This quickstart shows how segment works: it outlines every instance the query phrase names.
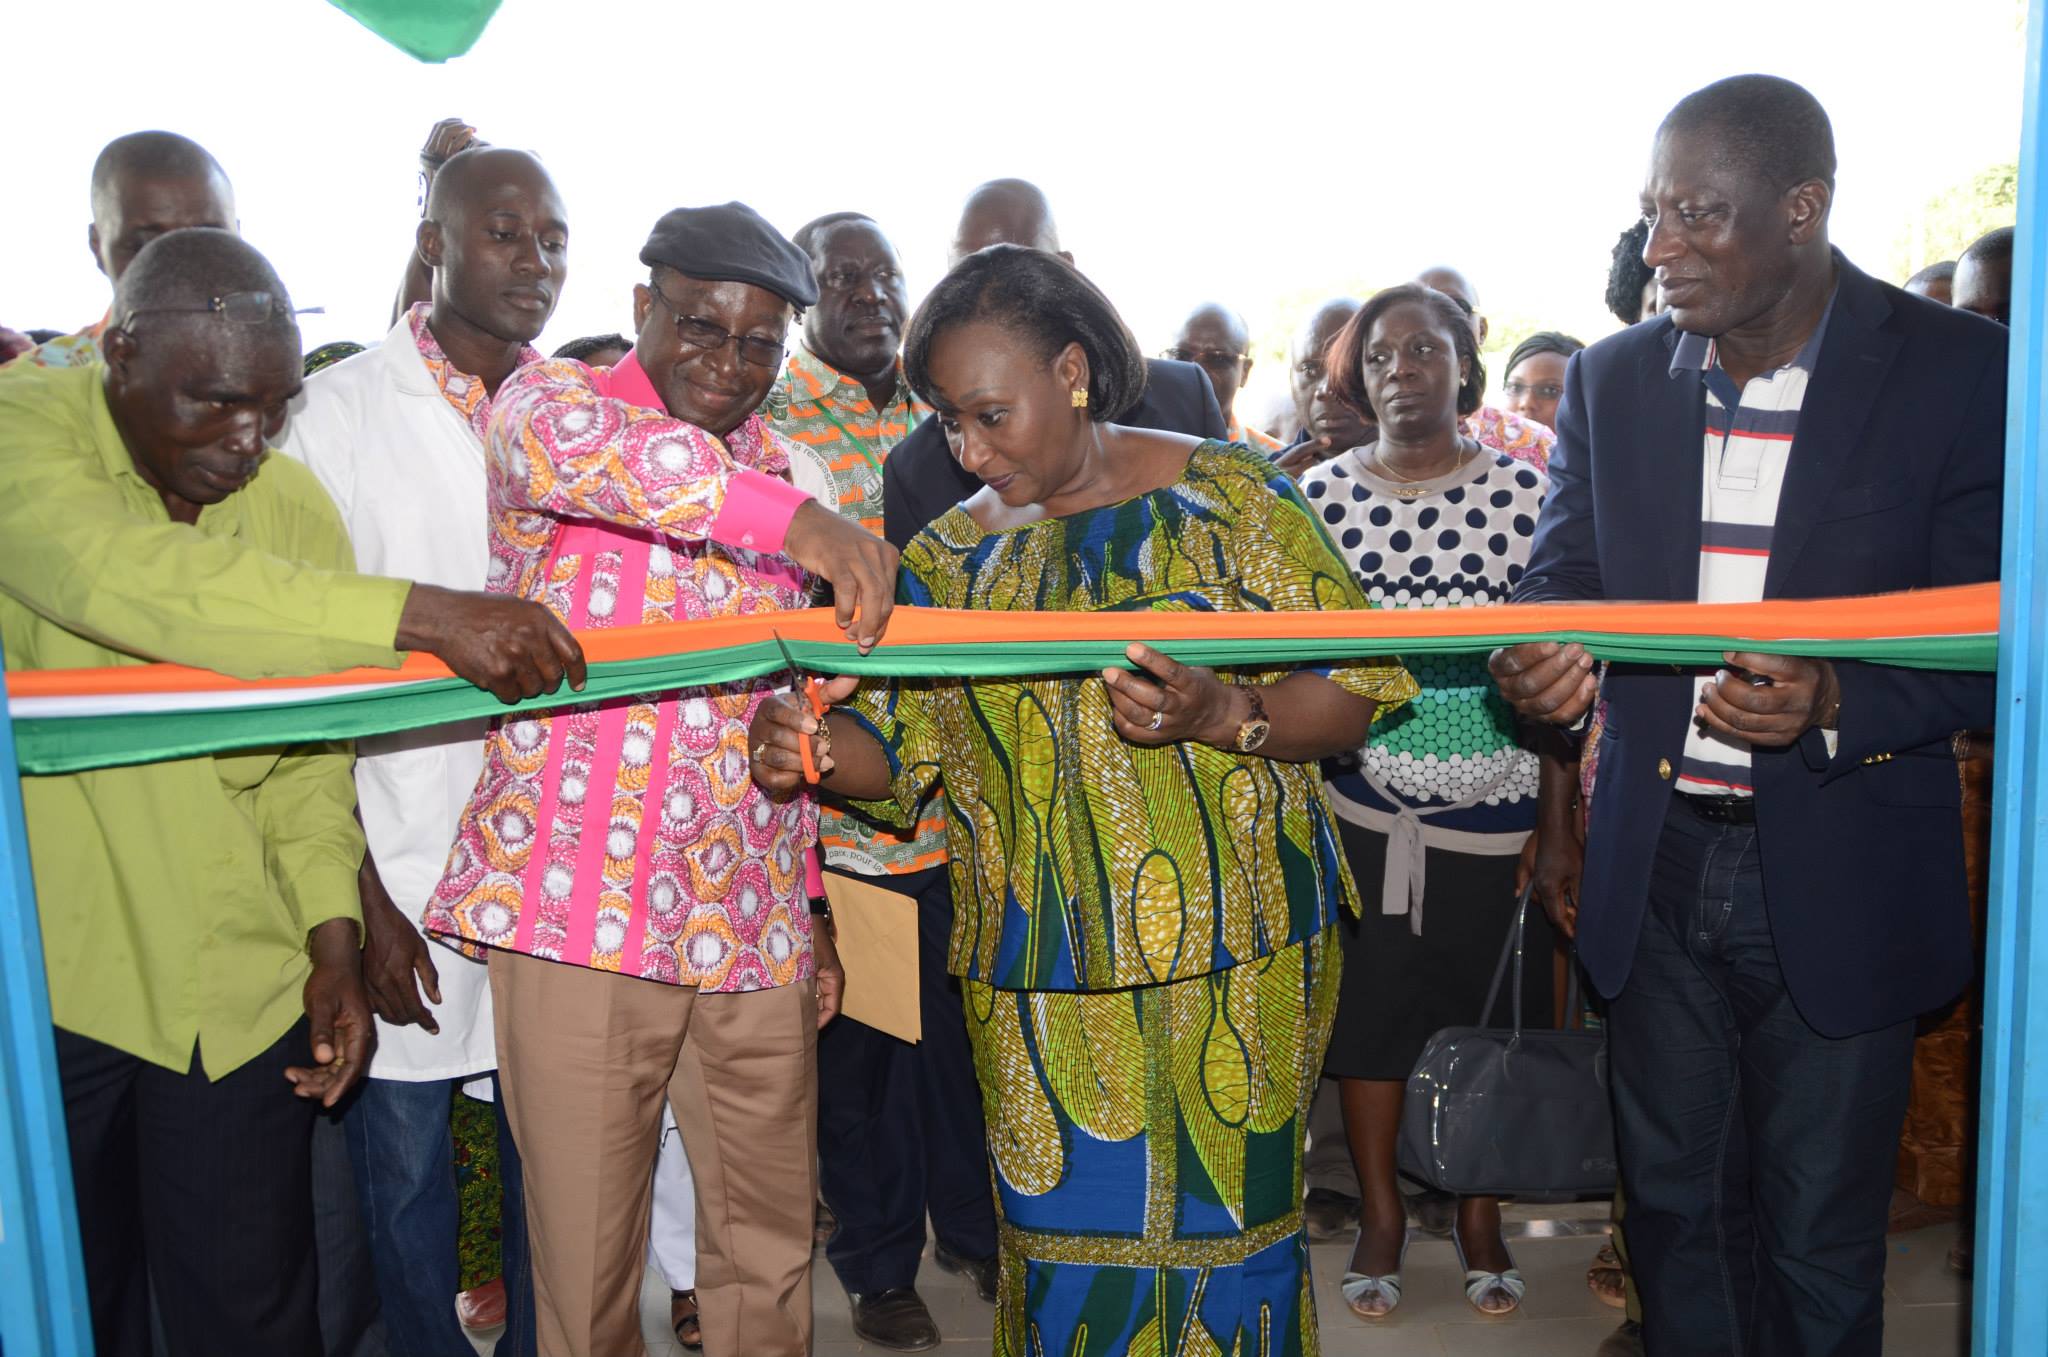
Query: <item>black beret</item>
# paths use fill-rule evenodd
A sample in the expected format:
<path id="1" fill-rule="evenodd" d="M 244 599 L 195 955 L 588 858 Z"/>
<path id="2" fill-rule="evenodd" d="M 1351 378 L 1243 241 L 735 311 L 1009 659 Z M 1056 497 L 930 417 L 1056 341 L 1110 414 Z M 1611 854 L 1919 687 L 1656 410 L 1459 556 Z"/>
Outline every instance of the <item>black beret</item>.
<path id="1" fill-rule="evenodd" d="M 771 291 L 800 309 L 816 304 L 818 295 L 810 259 L 749 206 L 731 201 L 724 205 L 670 210 L 658 220 L 639 257 L 648 266 L 666 266 L 686 276 L 709 281 L 739 281 Z"/>

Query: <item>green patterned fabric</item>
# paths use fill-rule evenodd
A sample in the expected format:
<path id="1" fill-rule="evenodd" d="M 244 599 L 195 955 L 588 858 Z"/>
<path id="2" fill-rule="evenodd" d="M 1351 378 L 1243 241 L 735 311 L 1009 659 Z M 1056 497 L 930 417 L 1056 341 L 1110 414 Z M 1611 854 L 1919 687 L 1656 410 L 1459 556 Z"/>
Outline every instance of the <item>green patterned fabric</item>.
<path id="1" fill-rule="evenodd" d="M 502 1184 L 500 1180 L 496 1114 L 491 1104 L 459 1094 L 452 1098 L 451 1126 L 459 1208 L 458 1242 L 458 1285 L 461 1290 L 470 1290 L 501 1275 Z"/>
<path id="2" fill-rule="evenodd" d="M 1333 1011 L 1338 965 L 1329 923 L 1357 901 L 1314 764 L 1293 764 L 1187 743 L 1145 748 L 1119 736 L 1099 677 L 1031 673 L 866 685 L 854 705 L 892 761 L 894 798 L 874 810 L 907 819 L 936 782 L 945 785 L 955 916 L 950 967 L 962 976 L 996 1176 L 1001 1258 L 995 1353 L 1003 1357 L 1105 1357 L 1128 1353 L 1293 1357 L 1318 1351 L 1300 1204 L 1304 1125 Z M 898 594 L 905 603 L 1000 611 L 1276 611 L 1369 606 L 1292 483 L 1246 448 L 1202 443 L 1176 484 L 1099 510 L 989 533 L 958 507 L 929 527 L 905 553 Z M 1393 710 L 1416 692 L 1399 665 L 1369 661 L 1318 669 L 1347 690 Z M 1277 683 L 1291 668 L 1259 657 L 1237 674 L 1244 682 Z"/>
<path id="3" fill-rule="evenodd" d="M 1166 985 L 1095 994 L 1019 992 L 965 982 L 964 994 L 1002 1216 L 994 1357 L 1115 1357 L 1125 1353 L 1226 1357 L 1314 1357 L 1319 1345 L 1301 1216 L 1304 1132 L 1334 1014 L 1342 959 L 1334 929 L 1310 941 L 1229 970 Z"/>
<path id="4" fill-rule="evenodd" d="M 1385 787 L 1401 805 L 1433 808 L 1430 827 L 1476 834 L 1526 833 L 1534 827 L 1539 768 L 1535 754 L 1518 742 L 1516 719 L 1487 672 L 1485 655 L 1410 656 L 1406 662 L 1422 691 L 1415 700 L 1376 727 L 1357 759 L 1330 764 L 1328 791 L 1337 814 L 1355 820 L 1360 808 L 1369 813 L 1388 814 L 1398 807 L 1373 784 Z"/>
<path id="5" fill-rule="evenodd" d="M 1373 731 L 1373 743 L 1391 752 L 1419 759 L 1432 755 L 1444 760 L 1454 754 L 1464 758 L 1494 754 L 1517 746 L 1513 713 L 1500 698 L 1481 655 L 1421 657 L 1407 664 L 1422 691 L 1414 701 Z"/>
<path id="6" fill-rule="evenodd" d="M 895 800 L 871 809 L 902 824 L 944 779 L 956 920 L 949 966 L 955 973 L 1009 989 L 1104 990 L 1187 979 L 1267 955 L 1313 937 L 1356 901 L 1315 768 L 1186 743 L 1150 749 L 1127 742 L 1113 729 L 1107 687 L 1097 678 L 1031 674 L 962 680 L 901 680 L 861 688 L 853 706 L 889 752 Z M 898 595 L 904 603 L 985 610 L 1226 612 L 1368 607 L 1295 487 L 1264 458 L 1231 444 L 1201 444 L 1176 484 L 1116 505 L 991 534 L 956 507 L 913 541 L 903 559 Z M 1397 664 L 1369 663 L 1318 668 L 1341 686 L 1390 710 L 1412 697 L 1416 686 Z M 1272 683 L 1289 669 L 1239 670 L 1246 682 Z"/>

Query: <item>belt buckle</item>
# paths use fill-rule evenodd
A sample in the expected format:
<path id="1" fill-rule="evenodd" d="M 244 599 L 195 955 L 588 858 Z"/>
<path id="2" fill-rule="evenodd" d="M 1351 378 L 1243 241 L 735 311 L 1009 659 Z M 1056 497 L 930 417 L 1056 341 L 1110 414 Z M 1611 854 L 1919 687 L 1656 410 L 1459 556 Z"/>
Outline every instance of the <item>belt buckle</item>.
<path id="1" fill-rule="evenodd" d="M 1710 796 L 1682 793 L 1697 816 L 1710 822 L 1726 824 L 1753 824 L 1755 819 L 1754 802 L 1752 798 L 1729 796 Z"/>

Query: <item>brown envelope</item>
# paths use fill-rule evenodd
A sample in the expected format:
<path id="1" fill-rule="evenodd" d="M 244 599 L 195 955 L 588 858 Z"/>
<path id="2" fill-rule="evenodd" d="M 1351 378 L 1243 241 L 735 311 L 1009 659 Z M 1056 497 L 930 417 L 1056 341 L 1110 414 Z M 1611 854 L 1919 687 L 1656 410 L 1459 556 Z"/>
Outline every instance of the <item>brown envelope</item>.
<path id="1" fill-rule="evenodd" d="M 838 954 L 846 974 L 843 1015 L 913 1044 L 921 1040 L 917 902 L 913 898 L 846 875 L 827 873 L 823 878 L 833 917 Z"/>

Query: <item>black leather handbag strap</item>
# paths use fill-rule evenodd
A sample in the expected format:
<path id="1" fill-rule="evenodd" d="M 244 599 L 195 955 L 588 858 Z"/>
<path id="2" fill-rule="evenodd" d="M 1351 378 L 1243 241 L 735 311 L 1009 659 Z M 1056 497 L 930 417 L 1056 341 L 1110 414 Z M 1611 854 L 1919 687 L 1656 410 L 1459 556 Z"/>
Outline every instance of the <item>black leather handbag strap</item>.
<path id="1" fill-rule="evenodd" d="M 1521 892 L 1489 988 L 1485 1004 L 1477 1025 L 1483 1029 L 1490 1025 L 1504 979 L 1513 964 L 1511 1028 L 1515 1035 L 1521 1035 L 1523 1019 L 1523 980 L 1525 925 L 1533 894 L 1533 880 Z M 1577 1014 L 1579 1006 L 1579 970 L 1575 944 L 1568 955 L 1568 987 L 1564 1012 L 1566 1023 L 1570 1024 Z"/>

